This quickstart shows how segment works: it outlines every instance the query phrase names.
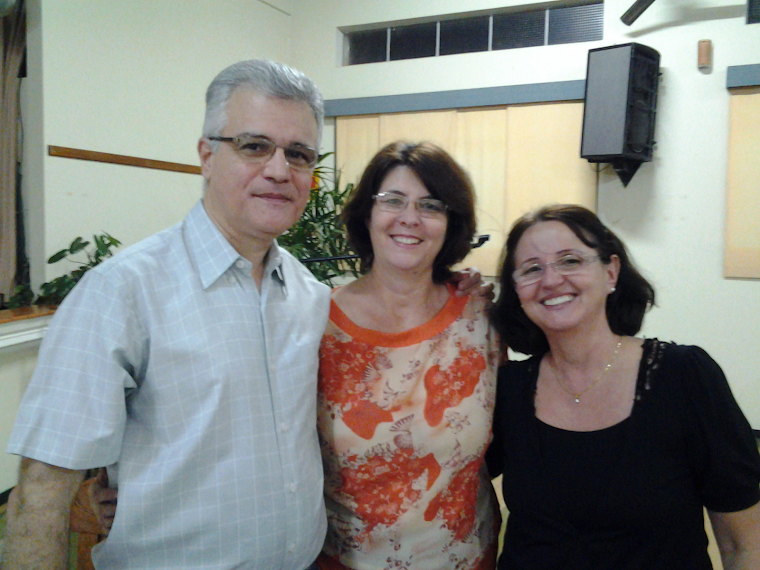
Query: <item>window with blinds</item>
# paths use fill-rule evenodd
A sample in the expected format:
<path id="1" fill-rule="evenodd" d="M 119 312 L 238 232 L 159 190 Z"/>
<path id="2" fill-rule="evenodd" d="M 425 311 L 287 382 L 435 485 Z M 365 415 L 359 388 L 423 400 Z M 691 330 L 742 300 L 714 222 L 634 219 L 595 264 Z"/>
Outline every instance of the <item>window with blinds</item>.
<path id="1" fill-rule="evenodd" d="M 547 9 L 516 10 L 507 8 L 488 14 L 479 13 L 433 18 L 426 22 L 417 21 L 389 26 L 365 26 L 360 29 L 344 30 L 344 65 L 352 65 L 457 54 L 601 40 L 603 36 L 603 2 L 593 1 L 589 3 L 554 7 Z"/>

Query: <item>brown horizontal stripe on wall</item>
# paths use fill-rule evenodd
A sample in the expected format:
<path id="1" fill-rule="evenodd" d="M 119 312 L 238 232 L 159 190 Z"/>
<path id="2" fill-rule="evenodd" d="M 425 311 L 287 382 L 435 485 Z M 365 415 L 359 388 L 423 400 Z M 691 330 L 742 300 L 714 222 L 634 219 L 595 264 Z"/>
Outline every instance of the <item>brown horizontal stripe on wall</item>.
<path id="1" fill-rule="evenodd" d="M 170 171 L 194 174 L 201 174 L 201 170 L 200 166 L 169 162 L 150 159 L 71 148 L 50 145 L 48 148 L 49 155 L 52 156 L 107 163 Z"/>

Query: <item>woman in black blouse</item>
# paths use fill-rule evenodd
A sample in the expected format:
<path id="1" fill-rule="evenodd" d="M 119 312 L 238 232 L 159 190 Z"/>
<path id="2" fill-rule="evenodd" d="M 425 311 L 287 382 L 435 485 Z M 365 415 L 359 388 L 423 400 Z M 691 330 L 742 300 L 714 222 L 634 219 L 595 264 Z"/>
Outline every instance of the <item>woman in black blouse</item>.
<path id="1" fill-rule="evenodd" d="M 518 220 L 508 237 L 501 274 L 501 295 L 490 315 L 504 342 L 516 351 L 533 356 L 527 360 L 507 363 L 500 371 L 493 442 L 488 454 L 492 477 L 502 472 L 504 497 L 510 513 L 499 569 L 549 570 L 710 569 L 702 507 L 707 508 L 726 569 L 760 569 L 760 459 L 753 433 L 735 401 L 720 368 L 702 349 L 637 338 L 646 309 L 654 303 L 654 290 L 633 266 L 621 241 L 590 211 L 575 205 L 549 206 Z"/>

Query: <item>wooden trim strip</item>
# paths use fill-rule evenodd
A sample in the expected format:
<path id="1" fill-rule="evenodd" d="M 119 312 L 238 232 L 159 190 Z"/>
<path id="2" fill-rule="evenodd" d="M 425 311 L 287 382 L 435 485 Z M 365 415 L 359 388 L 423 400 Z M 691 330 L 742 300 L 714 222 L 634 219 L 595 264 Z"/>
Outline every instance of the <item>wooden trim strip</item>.
<path id="1" fill-rule="evenodd" d="M 49 145 L 48 150 L 50 156 L 60 157 L 84 160 L 139 167 L 194 174 L 201 174 L 201 168 L 197 166 L 129 156 L 77 149 L 72 148 Z"/>
<path id="2" fill-rule="evenodd" d="M 0 325 L 7 323 L 19 321 L 39 317 L 52 315 L 57 307 L 49 306 L 30 305 L 32 306 L 13 309 L 0 310 Z"/>

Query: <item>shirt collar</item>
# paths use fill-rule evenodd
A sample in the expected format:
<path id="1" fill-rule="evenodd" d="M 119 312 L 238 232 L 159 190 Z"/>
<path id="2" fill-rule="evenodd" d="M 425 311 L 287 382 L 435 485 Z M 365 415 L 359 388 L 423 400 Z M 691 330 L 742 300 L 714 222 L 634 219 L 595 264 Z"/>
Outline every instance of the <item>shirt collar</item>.
<path id="1" fill-rule="evenodd" d="M 212 221 L 206 212 L 201 199 L 193 208 L 187 216 L 184 223 L 186 240 L 188 250 L 198 270 L 202 286 L 204 290 L 212 285 L 239 260 L 243 260 L 250 272 L 250 262 L 241 257 Z M 283 259 L 279 247 L 273 242 L 267 255 L 264 276 L 273 275 L 284 287 L 285 281 L 282 266 Z"/>
<path id="2" fill-rule="evenodd" d="M 275 241 L 270 248 L 267 257 L 264 275 L 270 275 L 275 278 L 285 287 L 285 281 L 283 269 L 283 260 L 282 251 L 276 241 Z"/>

